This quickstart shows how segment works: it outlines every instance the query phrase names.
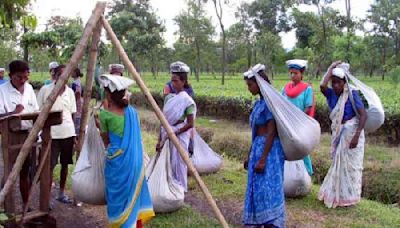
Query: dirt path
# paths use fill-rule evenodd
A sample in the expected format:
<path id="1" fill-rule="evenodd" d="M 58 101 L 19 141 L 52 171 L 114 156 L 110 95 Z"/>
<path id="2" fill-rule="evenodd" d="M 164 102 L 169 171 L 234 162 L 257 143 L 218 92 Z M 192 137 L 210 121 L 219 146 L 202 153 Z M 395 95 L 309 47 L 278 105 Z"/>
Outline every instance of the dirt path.
<path id="1" fill-rule="evenodd" d="M 57 189 L 53 188 L 52 193 L 51 204 L 53 205 L 53 209 L 49 214 L 56 218 L 57 223 L 57 227 L 62 228 L 81 228 L 102 227 L 106 227 L 106 214 L 104 206 L 97 206 L 83 205 L 82 207 L 78 207 L 61 203 L 56 200 L 55 199 L 57 193 Z M 22 209 L 22 201 L 19 189 L 19 181 L 18 178 L 14 187 L 14 194 L 16 209 L 17 213 L 21 213 Z M 39 186 L 37 185 L 31 197 L 30 203 L 30 207 L 34 209 L 39 208 Z M 3 178 L 3 160 L 1 150 L 0 151 L 0 177 Z"/>

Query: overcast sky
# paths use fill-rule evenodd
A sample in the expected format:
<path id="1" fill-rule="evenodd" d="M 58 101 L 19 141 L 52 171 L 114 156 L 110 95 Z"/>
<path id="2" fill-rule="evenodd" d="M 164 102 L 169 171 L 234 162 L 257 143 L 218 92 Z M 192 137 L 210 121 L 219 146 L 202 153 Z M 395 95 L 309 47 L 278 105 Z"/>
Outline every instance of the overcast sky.
<path id="1" fill-rule="evenodd" d="M 84 22 L 86 22 L 90 15 L 97 1 L 98 0 L 35 0 L 32 5 L 32 10 L 39 20 L 39 25 L 38 30 L 43 30 L 46 22 L 51 16 L 60 15 L 70 17 L 74 17 L 78 15 L 82 17 Z M 174 35 L 178 28 L 174 23 L 173 18 L 186 8 L 186 0 L 150 0 L 152 6 L 158 16 L 163 22 L 166 27 L 166 32 L 164 35 L 168 46 L 172 46 L 176 39 Z M 230 5 L 224 8 L 224 15 L 223 20 L 226 28 L 237 21 L 234 15 L 234 13 L 238 5 L 242 2 L 250 2 L 253 0 L 231 0 Z M 352 15 L 361 18 L 365 18 L 367 10 L 368 10 L 373 0 L 352 0 Z M 283 34 L 281 34 L 283 47 L 289 49 L 295 45 L 296 41 L 294 32 Z M 212 19 L 212 21 L 216 28 L 216 31 L 219 33 L 218 23 L 213 6 L 210 1 L 205 6 L 206 12 Z M 332 7 L 339 10 L 343 14 L 345 14 L 345 4 L 344 0 L 336 0 L 335 3 L 331 4 Z M 315 7 L 309 6 L 301 6 L 299 10 L 306 11 L 316 11 Z M 111 0 L 107 0 L 107 2 L 111 2 Z"/>

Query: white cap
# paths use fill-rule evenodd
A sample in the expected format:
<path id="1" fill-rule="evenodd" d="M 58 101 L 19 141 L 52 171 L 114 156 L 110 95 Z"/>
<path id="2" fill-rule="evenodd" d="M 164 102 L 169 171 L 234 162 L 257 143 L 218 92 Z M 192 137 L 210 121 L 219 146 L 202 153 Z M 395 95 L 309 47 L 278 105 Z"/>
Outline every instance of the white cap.
<path id="1" fill-rule="evenodd" d="M 58 63 L 54 61 L 55 62 L 50 62 L 49 65 L 49 70 L 51 70 L 56 68 L 60 65 Z"/>
<path id="2" fill-rule="evenodd" d="M 184 62 L 178 61 L 176 62 L 174 62 L 170 64 L 170 72 L 173 73 L 189 73 L 190 71 L 190 67 L 186 64 Z"/>
<path id="3" fill-rule="evenodd" d="M 4 72 L 5 70 L 5 68 L 0 68 L 0 72 Z"/>
<path id="4" fill-rule="evenodd" d="M 123 72 L 125 68 L 124 65 L 120 64 L 111 64 L 110 63 L 109 68 L 110 73 L 112 70 L 116 70 L 121 71 Z"/>
<path id="5" fill-rule="evenodd" d="M 307 62 L 306 60 L 298 59 L 294 59 L 286 61 L 286 63 L 289 69 L 290 68 L 294 68 L 299 70 L 305 68 L 303 69 L 307 68 Z"/>
<path id="6" fill-rule="evenodd" d="M 332 75 L 342 79 L 344 79 L 346 74 L 345 75 L 345 70 L 339 67 L 337 67 L 332 70 Z"/>
<path id="7" fill-rule="evenodd" d="M 251 68 L 242 75 L 247 78 L 251 78 L 255 76 L 258 72 L 266 69 L 265 65 L 258 63 L 260 64 L 257 64 Z"/>

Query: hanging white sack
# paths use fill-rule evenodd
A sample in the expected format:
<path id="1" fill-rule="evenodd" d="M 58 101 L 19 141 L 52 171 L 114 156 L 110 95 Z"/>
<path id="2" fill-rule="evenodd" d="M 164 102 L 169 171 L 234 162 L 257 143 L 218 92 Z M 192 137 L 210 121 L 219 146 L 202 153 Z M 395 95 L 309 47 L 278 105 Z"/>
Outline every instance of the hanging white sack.
<path id="1" fill-rule="evenodd" d="M 345 71 L 347 78 L 347 82 L 351 81 L 353 85 L 349 87 L 351 91 L 353 86 L 362 93 L 368 104 L 368 107 L 366 107 L 367 116 L 367 120 L 365 124 L 364 130 L 368 133 L 373 132 L 383 125 L 385 118 L 384 110 L 383 106 L 379 97 L 374 90 L 374 89 L 366 85 L 351 74 L 349 70 L 350 65 L 346 63 L 341 63 L 338 67 L 343 69 Z M 349 93 L 350 97 L 354 110 L 357 112 L 352 94 L 353 93 Z"/>
<path id="2" fill-rule="evenodd" d="M 94 117 L 93 115 L 90 119 L 81 153 L 75 167 L 72 177 L 72 189 L 74 196 L 77 200 L 87 204 L 100 205 L 106 204 L 105 197 L 105 179 L 104 175 L 105 155 L 105 146 L 98 130 L 96 126 Z"/>
<path id="3" fill-rule="evenodd" d="M 172 173 L 170 150 L 170 142 L 168 139 L 164 144 L 164 145 L 160 153 L 156 153 L 152 158 L 146 169 L 147 180 L 153 204 L 154 212 L 169 212 L 176 211 L 184 205 L 184 188 L 173 180 Z"/>
<path id="4" fill-rule="evenodd" d="M 291 161 L 302 159 L 313 151 L 320 142 L 321 130 L 319 122 L 307 115 L 284 97 L 274 88 L 257 74 L 258 70 L 252 73 L 254 73 L 262 95 L 266 102 L 274 117 L 276 124 L 279 137 L 282 144 L 285 155 L 285 159 Z"/>
<path id="5" fill-rule="evenodd" d="M 311 179 L 307 171 L 303 160 L 299 160 L 295 161 L 285 161 L 284 168 L 284 189 L 285 197 L 293 197 L 291 198 L 305 196 L 310 193 L 312 184 Z"/>
<path id="6" fill-rule="evenodd" d="M 218 172 L 222 166 L 223 162 L 223 160 L 221 156 L 213 151 L 206 142 L 202 139 L 200 135 L 195 130 L 194 134 L 193 143 L 193 154 L 191 157 L 192 162 L 199 174 L 205 174 Z"/>

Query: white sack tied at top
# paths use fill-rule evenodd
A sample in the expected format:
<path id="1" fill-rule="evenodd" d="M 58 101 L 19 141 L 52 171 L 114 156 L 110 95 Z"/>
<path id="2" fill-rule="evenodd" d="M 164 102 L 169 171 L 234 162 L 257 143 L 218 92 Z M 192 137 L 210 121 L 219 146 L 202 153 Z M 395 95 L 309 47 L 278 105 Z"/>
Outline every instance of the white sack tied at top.
<path id="1" fill-rule="evenodd" d="M 100 83 L 103 88 L 109 88 L 111 92 L 124 90 L 128 88 L 135 83 L 134 82 L 134 81 L 128 78 L 121 76 L 112 75 L 108 74 L 102 74 L 99 79 Z"/>

